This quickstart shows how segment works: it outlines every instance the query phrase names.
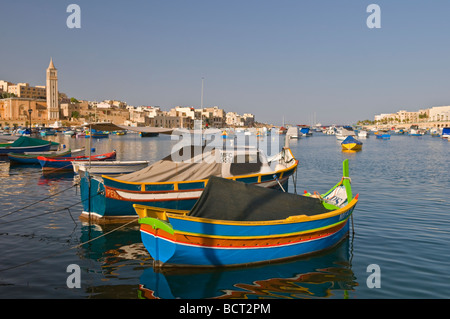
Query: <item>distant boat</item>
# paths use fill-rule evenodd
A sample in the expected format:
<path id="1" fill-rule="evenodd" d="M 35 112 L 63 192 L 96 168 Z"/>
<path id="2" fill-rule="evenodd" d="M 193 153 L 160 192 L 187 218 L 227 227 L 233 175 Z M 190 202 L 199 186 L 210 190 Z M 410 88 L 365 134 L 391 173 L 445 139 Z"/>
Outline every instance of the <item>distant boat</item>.
<path id="1" fill-rule="evenodd" d="M 142 137 L 155 137 L 159 136 L 159 133 L 153 132 L 139 132 L 139 136 Z"/>
<path id="2" fill-rule="evenodd" d="M 351 126 L 344 126 L 341 128 L 337 129 L 337 130 L 335 134 L 337 139 L 340 140 L 346 140 L 344 139 L 348 136 L 351 136 L 356 137 L 356 136 L 355 132 Z"/>
<path id="3" fill-rule="evenodd" d="M 82 175 L 87 171 L 91 174 L 97 174 L 99 175 L 104 174 L 106 175 L 131 173 L 144 168 L 149 165 L 149 161 L 95 161 L 90 163 L 85 161 L 72 161 L 73 168 L 75 173 Z"/>
<path id="4" fill-rule="evenodd" d="M 345 150 L 351 150 L 355 151 L 357 150 L 361 150 L 362 148 L 363 143 L 352 136 L 347 136 L 341 144 L 342 149 Z"/>
<path id="5" fill-rule="evenodd" d="M 377 139 L 390 140 L 390 134 L 384 133 L 378 133 L 380 134 L 376 134 L 376 137 Z"/>
<path id="6" fill-rule="evenodd" d="M 369 137 L 369 133 L 368 132 L 364 130 L 360 130 L 358 133 L 358 138 L 365 138 Z"/>
<path id="7" fill-rule="evenodd" d="M 38 139 L 33 138 L 25 136 L 21 136 L 11 143 L 4 143 L 0 144 L 0 155 L 7 156 L 8 153 L 14 153 L 35 152 L 42 152 L 49 151 L 52 146 L 52 142 L 44 140 Z"/>
<path id="8" fill-rule="evenodd" d="M 85 136 L 85 138 L 90 138 L 88 137 L 97 138 L 107 138 L 109 137 L 109 133 L 101 131 L 97 131 L 93 129 L 92 132 L 88 131 L 86 131 Z"/>
<path id="9" fill-rule="evenodd" d="M 447 139 L 449 139 L 450 142 L 450 127 L 444 127 L 442 131 L 441 137 Z"/>
<path id="10" fill-rule="evenodd" d="M 154 261 L 154 267 L 225 267 L 274 262 L 318 252 L 336 245 L 348 235 L 350 218 L 357 203 L 359 195 L 353 197 L 348 172 L 348 160 L 344 160 L 344 176 L 337 185 L 323 195 L 314 195 L 310 193 L 298 195 L 256 186 L 212 176 L 195 206 L 190 210 L 177 210 L 134 204 L 134 208 L 139 217 L 140 229 L 142 242 Z"/>
<path id="11" fill-rule="evenodd" d="M 418 125 L 411 125 L 408 135 L 411 136 L 420 136 L 424 135 L 424 132 L 419 129 Z"/>
<path id="12" fill-rule="evenodd" d="M 85 150 L 83 148 L 71 151 L 71 149 L 60 151 L 52 151 L 35 153 L 31 152 L 21 153 L 9 153 L 8 156 L 9 159 L 12 164 L 39 164 L 39 160 L 37 158 L 40 156 L 49 158 L 62 157 L 68 157 L 81 152 Z"/>
<path id="13" fill-rule="evenodd" d="M 56 130 L 55 130 L 51 128 L 44 128 L 40 130 L 40 135 L 44 137 L 45 136 L 52 136 L 56 135 Z"/>
<path id="14" fill-rule="evenodd" d="M 116 155 L 115 151 L 112 152 L 103 154 L 88 156 L 64 157 L 58 157 L 50 158 L 41 156 L 37 157 L 41 166 L 43 171 L 54 171 L 52 172 L 62 171 L 73 170 L 72 161 L 100 161 L 112 159 L 115 159 Z"/>
<path id="15" fill-rule="evenodd" d="M 306 137 L 312 136 L 312 134 L 309 127 L 302 127 L 300 130 L 300 135 Z"/>

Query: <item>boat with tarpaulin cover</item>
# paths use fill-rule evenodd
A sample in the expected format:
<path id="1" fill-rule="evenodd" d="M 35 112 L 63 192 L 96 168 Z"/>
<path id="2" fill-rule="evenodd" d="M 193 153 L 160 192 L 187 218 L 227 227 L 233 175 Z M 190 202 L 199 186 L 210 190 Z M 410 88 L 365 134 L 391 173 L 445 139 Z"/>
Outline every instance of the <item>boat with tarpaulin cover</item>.
<path id="1" fill-rule="evenodd" d="M 25 136 L 21 136 L 15 140 L 11 143 L 4 143 L 0 144 L 0 156 L 7 156 L 8 153 L 14 153 L 35 152 L 44 152 L 52 150 L 53 146 L 58 146 L 59 143 L 33 138 Z"/>
<path id="2" fill-rule="evenodd" d="M 353 150 L 351 151 L 361 150 L 362 148 L 363 143 L 352 136 L 348 136 L 341 142 L 341 146 L 343 150 Z"/>
<path id="3" fill-rule="evenodd" d="M 213 148 L 206 146 L 188 145 L 176 150 L 164 158 L 139 171 L 115 177 L 105 175 L 99 176 L 92 176 L 85 174 L 80 181 L 81 199 L 83 203 L 83 211 L 80 218 L 108 222 L 118 222 L 131 218 L 138 218 L 132 204 L 136 203 L 167 208 L 188 210 L 192 208 L 201 194 L 211 175 L 272 188 L 286 188 L 289 177 L 293 175 L 296 170 L 298 163 L 292 154 L 289 148 L 284 148 L 278 153 L 271 157 L 267 157 L 262 150 L 251 147 L 227 149 Z"/>
<path id="4" fill-rule="evenodd" d="M 358 201 L 358 195 L 353 197 L 348 167 L 348 158 L 343 163 L 343 178 L 325 194 L 309 193 L 302 195 L 293 194 L 211 176 L 203 193 L 191 210 L 172 210 L 135 204 L 134 207 L 139 217 L 141 236 L 144 245 L 154 260 L 154 267 L 208 267 L 237 266 L 278 261 L 318 252 L 333 247 L 348 235 L 349 227 L 349 219 Z"/>

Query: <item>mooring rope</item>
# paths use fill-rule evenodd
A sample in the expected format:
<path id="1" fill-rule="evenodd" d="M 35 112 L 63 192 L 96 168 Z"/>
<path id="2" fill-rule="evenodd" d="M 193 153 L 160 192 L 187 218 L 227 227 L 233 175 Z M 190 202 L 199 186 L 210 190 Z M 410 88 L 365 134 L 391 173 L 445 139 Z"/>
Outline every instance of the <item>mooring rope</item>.
<path id="1" fill-rule="evenodd" d="M 1 272 L 17 268 L 31 264 L 63 253 L 69 251 L 73 249 L 79 248 L 86 244 L 87 244 L 93 241 L 108 235 L 118 230 L 135 222 L 137 222 L 137 218 L 131 221 L 120 226 L 108 232 L 91 239 L 87 241 L 71 247 L 67 249 L 62 250 L 46 256 L 36 259 L 17 265 L 1 269 L 0 268 L 0 272 Z"/>
<path id="2" fill-rule="evenodd" d="M 62 193 L 77 186 L 79 184 L 75 184 L 70 187 L 58 192 L 46 197 L 39 200 L 23 207 L 12 211 L 8 213 L 1 216 L 0 217 L 1 218 L 5 217 L 22 210 L 26 208 L 28 208 L 32 206 L 42 202 L 53 197 Z M 71 205 L 70 207 L 72 207 Z"/>

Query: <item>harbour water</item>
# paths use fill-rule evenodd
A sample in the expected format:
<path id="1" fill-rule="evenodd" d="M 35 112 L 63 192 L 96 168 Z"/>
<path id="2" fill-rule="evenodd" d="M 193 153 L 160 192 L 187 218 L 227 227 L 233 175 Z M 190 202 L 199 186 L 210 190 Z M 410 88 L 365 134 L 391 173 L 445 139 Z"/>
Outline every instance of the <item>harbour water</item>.
<path id="1" fill-rule="evenodd" d="M 208 298 L 345 299 L 450 298 L 449 252 L 450 232 L 449 170 L 450 142 L 427 135 L 420 137 L 392 135 L 390 140 L 379 140 L 372 136 L 363 140 L 363 149 L 356 153 L 343 152 L 335 137 L 315 132 L 312 137 L 290 140 L 292 153 L 299 161 L 296 186 L 289 180 L 289 192 L 317 191 L 325 192 L 339 181 L 342 175 L 342 161 L 348 158 L 354 193 L 359 193 L 359 202 L 353 213 L 353 230 L 348 239 L 330 251 L 284 263 L 245 268 L 203 271 L 185 271 L 155 272 L 152 267 L 152 260 L 142 244 L 137 223 L 129 226 L 88 224 L 78 220 L 82 209 L 79 192 L 72 173 L 43 175 L 39 166 L 12 166 L 6 161 L 0 162 L 0 298 L 58 298 L 65 299 L 124 298 L 203 299 Z M 155 138 L 140 138 L 136 133 L 91 141 L 96 154 L 117 150 L 119 160 L 148 160 L 153 163 L 168 154 L 175 142 L 169 136 L 161 135 Z M 81 288 L 69 288 L 67 266 L 76 264 L 81 268 Z M 78 139 L 61 135 L 50 138 L 74 149 L 85 145 L 89 150 L 88 139 Z M 371 283 L 373 264 L 379 268 L 379 286 L 373 287 Z"/>

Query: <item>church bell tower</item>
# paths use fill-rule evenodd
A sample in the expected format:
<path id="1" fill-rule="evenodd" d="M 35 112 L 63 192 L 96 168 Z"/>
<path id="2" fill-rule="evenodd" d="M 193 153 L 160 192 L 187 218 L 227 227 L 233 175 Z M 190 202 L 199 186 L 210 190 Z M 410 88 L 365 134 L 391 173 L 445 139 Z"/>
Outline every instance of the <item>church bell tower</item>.
<path id="1" fill-rule="evenodd" d="M 55 121 L 60 119 L 59 96 L 58 91 L 58 87 L 57 70 L 54 66 L 52 59 L 51 60 L 49 66 L 47 69 L 46 78 L 46 96 L 48 116 L 48 120 L 53 120 Z"/>

